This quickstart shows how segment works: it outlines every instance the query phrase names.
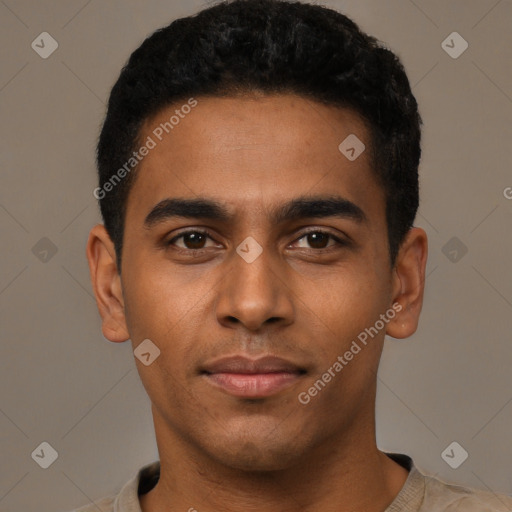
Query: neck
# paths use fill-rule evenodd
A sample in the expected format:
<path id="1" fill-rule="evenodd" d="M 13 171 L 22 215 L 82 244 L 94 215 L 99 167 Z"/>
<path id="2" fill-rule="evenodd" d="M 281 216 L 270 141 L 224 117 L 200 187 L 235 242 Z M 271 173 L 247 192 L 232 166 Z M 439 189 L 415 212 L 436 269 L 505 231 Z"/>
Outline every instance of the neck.
<path id="1" fill-rule="evenodd" d="M 211 458 L 201 450 L 169 428 L 162 417 L 152 408 L 160 458 L 160 478 L 156 486 L 148 493 L 140 497 L 142 512 L 213 511 L 240 512 L 250 510 L 262 512 L 288 511 L 321 512 L 353 512 L 360 509 L 369 512 L 383 512 L 394 499 L 404 484 L 408 474 L 406 470 L 376 448 L 374 421 L 364 423 L 371 426 L 366 431 L 346 432 L 336 438 L 328 439 L 290 467 L 279 471 L 264 472 L 244 471 L 229 467 Z"/>

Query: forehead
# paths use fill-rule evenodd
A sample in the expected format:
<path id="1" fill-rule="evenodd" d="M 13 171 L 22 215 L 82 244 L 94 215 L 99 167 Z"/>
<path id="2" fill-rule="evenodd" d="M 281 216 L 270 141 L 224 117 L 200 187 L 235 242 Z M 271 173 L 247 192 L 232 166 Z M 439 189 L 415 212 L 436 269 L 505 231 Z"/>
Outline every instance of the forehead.
<path id="1" fill-rule="evenodd" d="M 269 211 L 285 200 L 311 195 L 338 194 L 368 210 L 369 216 L 383 214 L 383 193 L 372 171 L 369 132 L 362 118 L 354 111 L 324 105 L 295 95 L 273 95 L 275 96 L 224 98 L 198 97 L 194 108 L 185 108 L 190 102 L 177 103 L 162 110 L 155 116 L 147 120 L 142 128 L 140 140 L 144 142 L 151 140 L 153 147 L 141 161 L 136 170 L 137 176 L 129 197 L 128 213 L 133 210 L 143 215 L 161 201 L 171 197 L 211 197 L 224 204 L 232 211 L 247 216 Z"/>

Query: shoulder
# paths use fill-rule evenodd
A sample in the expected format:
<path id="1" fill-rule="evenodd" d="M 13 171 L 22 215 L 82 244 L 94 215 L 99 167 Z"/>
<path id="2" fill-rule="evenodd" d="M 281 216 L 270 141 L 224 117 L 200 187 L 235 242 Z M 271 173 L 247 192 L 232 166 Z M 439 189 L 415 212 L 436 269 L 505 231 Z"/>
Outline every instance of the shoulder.
<path id="1" fill-rule="evenodd" d="M 448 482 L 427 473 L 418 468 L 408 455 L 394 453 L 386 453 L 389 457 L 409 471 L 409 475 L 402 489 L 385 512 L 512 512 L 512 497 L 502 493 L 479 489 Z"/>
<path id="2" fill-rule="evenodd" d="M 445 482 L 440 479 L 427 475 L 423 475 L 424 479 L 424 499 L 419 511 L 424 512 L 432 510 L 451 512 L 512 512 L 512 497 L 507 495 L 460 485 Z"/>
<path id="3" fill-rule="evenodd" d="M 128 481 L 124 485 L 118 494 L 106 496 L 94 502 L 76 509 L 71 512 L 112 512 L 116 511 L 131 512 L 140 512 L 139 494 L 143 494 L 147 492 L 157 483 L 160 473 L 160 465 L 159 461 L 153 461 L 139 469 L 137 473 Z"/>

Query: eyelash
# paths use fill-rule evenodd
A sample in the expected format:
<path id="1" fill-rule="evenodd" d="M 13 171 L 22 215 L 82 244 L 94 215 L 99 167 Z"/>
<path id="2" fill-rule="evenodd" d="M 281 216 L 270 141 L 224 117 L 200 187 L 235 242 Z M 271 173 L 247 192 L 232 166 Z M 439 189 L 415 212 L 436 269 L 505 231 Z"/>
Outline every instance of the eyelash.
<path id="1" fill-rule="evenodd" d="M 294 240 L 294 242 L 298 241 L 310 234 L 320 234 L 325 235 L 334 240 L 339 247 L 345 247 L 349 245 L 349 242 L 343 240 L 326 231 L 320 229 L 316 229 L 312 229 L 304 232 L 299 237 Z M 182 232 L 165 243 L 166 246 L 172 246 L 174 242 L 183 237 L 190 234 L 200 234 L 206 236 L 212 240 L 214 240 L 210 233 L 208 231 L 200 229 L 195 229 Z M 207 248 L 199 249 L 192 249 L 177 247 L 175 247 L 176 251 L 189 253 L 194 252 L 200 253 L 199 252 L 207 250 Z M 336 246 L 332 246 L 322 249 L 310 249 L 317 253 L 327 252 L 331 250 Z"/>

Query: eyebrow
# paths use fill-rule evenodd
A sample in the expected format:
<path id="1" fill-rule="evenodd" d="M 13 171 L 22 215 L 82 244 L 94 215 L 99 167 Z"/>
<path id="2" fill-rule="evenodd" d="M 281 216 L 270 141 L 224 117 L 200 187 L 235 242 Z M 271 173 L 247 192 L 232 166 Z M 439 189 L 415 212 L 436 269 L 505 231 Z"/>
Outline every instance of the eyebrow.
<path id="1" fill-rule="evenodd" d="M 270 221 L 276 225 L 288 221 L 309 218 L 317 218 L 334 217 L 352 220 L 360 224 L 368 221 L 367 217 L 363 210 L 354 203 L 340 196 L 302 196 L 280 205 L 276 205 L 270 209 Z M 144 226 L 148 229 L 169 219 L 178 217 L 194 219 L 206 219 L 224 222 L 229 222 L 235 216 L 220 202 L 205 198 L 168 198 L 155 205 L 144 220 Z"/>

